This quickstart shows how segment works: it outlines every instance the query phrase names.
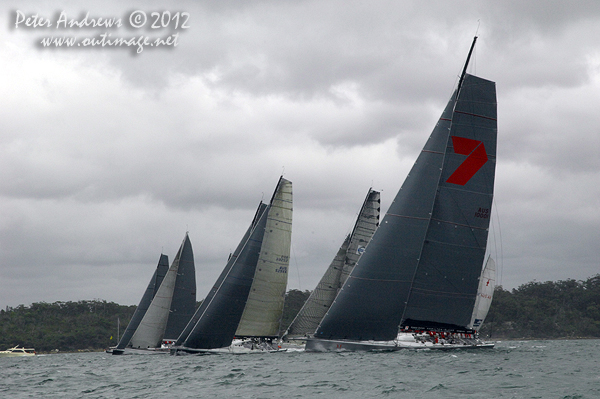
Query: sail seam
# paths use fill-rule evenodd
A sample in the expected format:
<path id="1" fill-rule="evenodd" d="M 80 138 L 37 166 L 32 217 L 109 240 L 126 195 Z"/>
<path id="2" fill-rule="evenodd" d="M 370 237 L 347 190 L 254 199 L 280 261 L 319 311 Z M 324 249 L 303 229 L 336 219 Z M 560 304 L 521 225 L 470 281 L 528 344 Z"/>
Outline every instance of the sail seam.
<path id="1" fill-rule="evenodd" d="M 410 219 L 422 220 L 426 220 L 426 221 L 430 220 L 430 218 L 422 217 L 409 216 L 396 214 L 386 213 L 386 215 L 393 216 Z"/>
<path id="2" fill-rule="evenodd" d="M 460 293 L 456 292 L 456 293 L 445 291 L 440 291 L 430 290 L 419 288 L 414 287 L 413 290 L 414 291 L 432 293 L 441 294 L 443 294 L 439 296 L 450 296 L 459 297 L 470 298 L 470 294 Z"/>
<path id="3" fill-rule="evenodd" d="M 495 121 L 498 119 L 490 117 L 482 115 L 470 113 L 462 111 L 455 110 L 454 112 L 458 114 L 462 114 L 472 116 L 490 120 Z"/>
<path id="4" fill-rule="evenodd" d="M 458 226 L 470 228 L 475 229 L 483 230 L 487 230 L 487 228 L 481 227 L 465 224 L 463 224 L 455 222 L 447 221 L 439 219 L 432 218 L 433 221 L 436 221 L 441 223 L 450 224 Z"/>
<path id="5" fill-rule="evenodd" d="M 353 278 L 353 279 L 369 281 L 375 281 L 394 282 L 404 282 L 402 283 L 410 282 L 410 280 L 406 280 L 386 279 L 377 279 L 361 277 L 354 276 L 350 275 L 349 277 L 348 275 L 348 279 Z"/>

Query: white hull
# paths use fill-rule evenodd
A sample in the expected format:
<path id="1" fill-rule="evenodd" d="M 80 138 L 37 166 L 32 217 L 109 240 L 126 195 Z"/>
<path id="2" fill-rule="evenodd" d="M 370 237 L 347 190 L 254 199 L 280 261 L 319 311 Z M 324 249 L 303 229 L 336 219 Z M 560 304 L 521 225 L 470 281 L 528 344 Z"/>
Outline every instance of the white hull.
<path id="1" fill-rule="evenodd" d="M 453 337 L 446 339 L 437 339 L 429 335 L 421 334 L 400 333 L 396 339 L 391 341 L 374 341 L 332 340 L 313 338 L 308 338 L 305 347 L 305 351 L 310 352 L 351 351 L 395 351 L 405 349 L 430 349 L 445 350 L 468 349 L 493 348 L 495 343 L 488 343 L 476 338 Z"/>
<path id="2" fill-rule="evenodd" d="M 5 351 L 0 351 L 0 357 L 20 357 L 35 356 L 36 354 L 34 349 L 26 348 L 14 347 Z"/>

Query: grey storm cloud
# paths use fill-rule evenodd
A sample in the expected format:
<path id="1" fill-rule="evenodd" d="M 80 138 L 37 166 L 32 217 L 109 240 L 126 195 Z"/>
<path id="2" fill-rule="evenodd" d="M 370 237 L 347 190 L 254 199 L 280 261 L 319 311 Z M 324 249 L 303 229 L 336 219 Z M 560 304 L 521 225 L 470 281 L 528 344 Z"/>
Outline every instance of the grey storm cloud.
<path id="1" fill-rule="evenodd" d="M 207 293 L 245 230 L 259 201 L 270 196 L 281 173 L 294 183 L 294 214 L 289 288 L 313 289 L 352 224 L 369 186 L 382 191 L 382 211 L 386 210 L 435 124 L 455 86 L 473 36 L 479 36 L 471 71 L 497 83 L 499 125 L 496 191 L 489 247 L 498 261 L 500 284 L 511 289 L 532 280 L 585 279 L 600 272 L 600 172 L 598 127 L 600 123 L 600 3 L 549 1 L 412 2 L 408 1 L 259 1 L 67 2 L 59 7 L 40 1 L 7 1 L 0 6 L 3 30 L 0 44 L 1 100 L 0 137 L 0 206 L 3 212 L 0 221 L 0 306 L 98 298 L 125 304 L 136 304 L 162 252 L 173 257 L 187 230 L 195 253 L 199 299 Z M 177 47 L 146 48 L 140 53 L 125 47 L 45 48 L 39 42 L 44 37 L 87 37 L 110 33 L 111 38 L 145 35 L 155 38 L 175 34 L 175 29 L 130 29 L 125 21 L 134 10 L 189 13 L 189 29 L 179 30 Z M 62 10 L 75 20 L 85 17 L 122 17 L 124 26 L 116 28 L 56 29 L 14 27 L 16 11 L 55 19 Z"/>

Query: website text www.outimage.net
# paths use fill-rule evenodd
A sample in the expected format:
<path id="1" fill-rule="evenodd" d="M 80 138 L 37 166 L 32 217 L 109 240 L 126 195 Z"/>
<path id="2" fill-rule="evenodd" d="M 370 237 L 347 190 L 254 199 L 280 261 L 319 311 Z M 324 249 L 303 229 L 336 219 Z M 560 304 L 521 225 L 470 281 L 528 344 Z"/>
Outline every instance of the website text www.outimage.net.
<path id="1" fill-rule="evenodd" d="M 29 14 L 17 9 L 14 13 L 14 25 L 12 25 L 15 30 L 26 29 L 45 32 L 43 37 L 37 37 L 34 41 L 35 45 L 41 48 L 130 48 L 138 54 L 149 48 L 174 48 L 178 46 L 181 32 L 190 28 L 189 22 L 190 14 L 186 12 L 157 11 L 151 12 L 136 10 L 128 13 L 123 17 L 91 17 L 89 12 L 74 18 L 64 11 L 57 12 L 53 17 L 47 17 L 37 14 Z M 134 34 L 122 35 L 118 33 L 121 28 L 128 30 Z M 75 31 L 82 34 L 74 35 L 62 33 Z M 141 29 L 149 34 L 139 34 Z M 102 30 L 99 34 L 93 30 Z M 160 31 L 163 35 L 157 35 Z"/>

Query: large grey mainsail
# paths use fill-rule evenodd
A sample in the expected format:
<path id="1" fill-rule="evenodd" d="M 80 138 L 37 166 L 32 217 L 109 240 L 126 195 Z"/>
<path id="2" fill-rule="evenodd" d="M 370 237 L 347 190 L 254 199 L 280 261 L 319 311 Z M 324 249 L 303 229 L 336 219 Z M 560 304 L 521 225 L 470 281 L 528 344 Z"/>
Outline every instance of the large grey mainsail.
<path id="1" fill-rule="evenodd" d="M 169 267 L 167 255 L 161 254 L 157 267 L 128 325 L 116 348 L 119 350 L 123 350 L 130 342 L 133 335 L 138 327 L 158 289 L 163 280 L 163 279 L 166 274 Z"/>
<path id="2" fill-rule="evenodd" d="M 252 285 L 244 311 L 235 334 L 238 337 L 278 337 L 284 302 L 287 285 L 291 242 L 292 218 L 292 182 L 281 177 L 269 205 L 264 235 Z"/>
<path id="3" fill-rule="evenodd" d="M 486 248 L 493 193 L 496 158 L 496 142 L 497 132 L 495 83 L 469 74 L 464 74 L 457 90 L 451 98 L 435 128 L 365 252 L 315 333 L 316 338 L 388 341 L 397 338 L 399 328 L 443 329 L 453 331 L 468 330 Z"/>
<path id="4" fill-rule="evenodd" d="M 196 282 L 193 249 L 187 232 L 175 259 L 179 264 L 168 321 L 164 335 L 163 340 L 174 342 L 181 333 L 195 312 L 196 298 Z"/>
<path id="5" fill-rule="evenodd" d="M 214 312 L 218 314 L 218 306 L 226 306 L 226 298 L 234 295 L 241 298 L 245 297 L 244 290 L 245 284 L 240 287 L 236 287 L 236 280 L 240 284 L 239 277 L 243 271 L 242 263 L 237 264 L 237 260 L 244 249 L 268 205 L 261 202 L 258 207 L 252 222 L 235 250 L 230 256 L 225 267 L 210 291 L 206 297 L 176 341 L 175 346 L 181 346 L 186 340 L 200 319 L 203 314 L 205 314 L 209 306 L 215 309 Z M 230 323 L 221 323 L 223 328 L 220 333 L 215 329 L 212 335 L 222 335 L 221 340 L 226 340 L 228 335 L 229 330 L 237 327 L 237 322 L 234 327 L 229 327 Z M 227 277 L 230 281 L 223 288 L 222 285 Z M 248 248 L 242 257 L 246 258 L 248 252 Z M 235 264 L 236 268 L 232 274 L 230 273 Z M 230 314 L 232 320 L 236 315 Z M 244 280 L 248 275 L 244 274 Z M 225 305 L 218 305 L 223 302 Z M 215 302 L 215 295 L 217 297 Z"/>
<path id="6" fill-rule="evenodd" d="M 239 246 L 231 257 L 215 285 L 177 341 L 175 350 L 201 350 L 222 348 L 227 347 L 231 344 L 246 305 L 257 267 L 265 233 L 269 211 L 272 207 L 274 200 L 280 196 L 280 191 L 288 186 L 281 181 L 289 182 L 284 179 L 280 179 L 270 204 L 260 204 L 251 225 Z M 289 189 L 291 194 L 291 185 Z"/>
<path id="7" fill-rule="evenodd" d="M 370 241 L 379 224 L 380 206 L 380 192 L 370 189 L 360 210 L 352 232 L 347 236 L 336 255 L 315 289 L 311 294 L 304 305 L 290 325 L 285 335 L 288 338 L 305 336 L 313 334 L 351 272 Z"/>

